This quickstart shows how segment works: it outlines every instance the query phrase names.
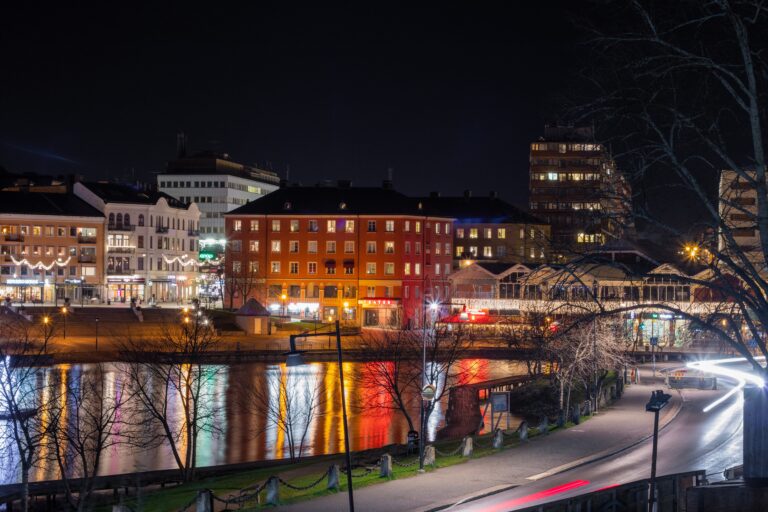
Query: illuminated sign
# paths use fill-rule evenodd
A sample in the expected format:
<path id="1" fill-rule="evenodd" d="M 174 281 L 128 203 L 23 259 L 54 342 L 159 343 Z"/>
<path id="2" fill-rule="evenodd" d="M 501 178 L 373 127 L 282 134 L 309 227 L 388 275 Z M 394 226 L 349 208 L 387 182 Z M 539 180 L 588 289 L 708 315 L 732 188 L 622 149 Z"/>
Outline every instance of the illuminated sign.
<path id="1" fill-rule="evenodd" d="M 201 251 L 198 256 L 200 260 L 211 260 L 215 259 L 217 255 L 215 253 L 208 251 Z"/>
<path id="2" fill-rule="evenodd" d="M 400 299 L 362 299 L 357 302 L 363 306 L 382 305 L 397 305 Z"/>
<path id="3" fill-rule="evenodd" d="M 17 279 L 11 278 L 6 281 L 6 284 L 10 285 L 25 286 L 43 286 L 43 282 L 36 279 Z"/>

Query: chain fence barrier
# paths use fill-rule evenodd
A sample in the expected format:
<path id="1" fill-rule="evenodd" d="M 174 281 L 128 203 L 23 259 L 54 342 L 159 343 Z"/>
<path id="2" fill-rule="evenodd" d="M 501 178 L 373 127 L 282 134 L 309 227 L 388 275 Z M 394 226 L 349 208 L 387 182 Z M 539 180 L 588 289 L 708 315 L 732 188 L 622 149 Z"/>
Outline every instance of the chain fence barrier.
<path id="1" fill-rule="evenodd" d="M 453 451 L 449 452 L 443 452 L 440 450 L 435 446 L 434 446 L 436 454 L 442 456 L 446 457 L 453 456 L 457 454 L 462 450 L 463 446 L 463 442 L 461 442 Z"/>
<path id="2" fill-rule="evenodd" d="M 419 458 L 418 457 L 410 462 L 401 462 L 392 457 L 392 463 L 400 467 L 407 468 L 412 467 L 418 463 L 419 462 Z"/>
<path id="3" fill-rule="evenodd" d="M 326 470 L 317 480 L 310 484 L 304 486 L 300 486 L 294 485 L 286 481 L 279 477 L 278 476 L 278 481 L 283 485 L 291 489 L 299 491 L 303 491 L 308 490 L 316 486 L 322 482 L 326 477 L 331 470 Z"/>

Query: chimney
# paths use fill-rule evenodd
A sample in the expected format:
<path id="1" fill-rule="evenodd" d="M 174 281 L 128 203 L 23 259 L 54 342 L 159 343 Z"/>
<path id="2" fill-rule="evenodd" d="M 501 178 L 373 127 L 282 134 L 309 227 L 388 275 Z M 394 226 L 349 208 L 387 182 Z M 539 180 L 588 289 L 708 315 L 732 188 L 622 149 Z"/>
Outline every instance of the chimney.
<path id="1" fill-rule="evenodd" d="M 464 190 L 464 196 L 467 200 L 468 199 L 472 197 L 472 191 L 468 189 L 466 190 Z"/>
<path id="2" fill-rule="evenodd" d="M 177 158 L 185 158 L 187 155 L 187 143 L 185 133 L 180 131 L 177 135 Z"/>
<path id="3" fill-rule="evenodd" d="M 431 191 L 430 194 L 430 198 L 439 198 L 441 194 L 440 193 L 439 191 Z"/>
<path id="4" fill-rule="evenodd" d="M 387 172 L 387 178 L 383 181 L 382 186 L 383 189 L 389 190 L 393 189 L 393 169 L 388 167 Z"/>

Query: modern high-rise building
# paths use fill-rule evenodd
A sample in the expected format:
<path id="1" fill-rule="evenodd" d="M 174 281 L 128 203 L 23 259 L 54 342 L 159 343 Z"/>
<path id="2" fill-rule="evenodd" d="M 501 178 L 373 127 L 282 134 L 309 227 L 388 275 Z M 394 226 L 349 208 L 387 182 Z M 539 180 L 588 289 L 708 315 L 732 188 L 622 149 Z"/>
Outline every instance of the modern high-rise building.
<path id="1" fill-rule="evenodd" d="M 529 185 L 531 213 L 551 226 L 551 242 L 554 259 L 562 258 L 592 250 L 612 239 L 621 239 L 632 229 L 631 214 L 631 188 L 624 175 L 619 171 L 606 146 L 595 142 L 592 127 L 577 127 L 546 126 L 543 137 L 531 144 Z"/>
<path id="2" fill-rule="evenodd" d="M 741 173 L 731 170 L 723 170 L 720 175 L 719 188 L 719 212 L 723 225 L 718 231 L 718 251 L 724 255 L 730 255 L 737 264 L 741 264 L 740 256 L 745 256 L 755 269 L 762 273 L 766 272 L 766 263 L 757 223 L 758 201 L 754 171 L 746 171 Z"/>
<path id="3" fill-rule="evenodd" d="M 176 159 L 168 162 L 166 170 L 157 176 L 158 190 L 187 203 L 196 203 L 201 213 L 200 224 L 200 232 L 202 243 L 224 239 L 224 214 L 276 190 L 280 185 L 280 178 L 274 172 L 235 162 L 225 153 L 201 152 L 188 156 L 186 152 L 186 144 L 181 136 L 178 146 L 178 155 Z"/>

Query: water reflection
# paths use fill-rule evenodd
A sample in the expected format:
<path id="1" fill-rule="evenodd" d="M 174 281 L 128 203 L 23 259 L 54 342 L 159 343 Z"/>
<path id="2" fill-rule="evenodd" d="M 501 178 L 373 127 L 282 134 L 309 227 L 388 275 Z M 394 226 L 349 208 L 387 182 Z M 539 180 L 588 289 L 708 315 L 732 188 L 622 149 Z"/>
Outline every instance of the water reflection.
<path id="1" fill-rule="evenodd" d="M 263 362 L 225 366 L 210 366 L 210 377 L 202 381 L 213 428 L 205 429 L 198 434 L 197 465 L 201 466 L 290 457 L 292 445 L 300 443 L 303 456 L 343 452 L 343 434 L 338 367 L 336 363 L 312 363 L 295 369 Z M 349 409 L 350 446 L 352 450 L 364 450 L 405 441 L 408 425 L 402 414 L 391 408 L 387 395 L 358 384 L 364 363 L 348 362 L 344 364 L 346 398 Z M 176 468 L 173 455 L 166 442 L 150 449 L 122 444 L 111 445 L 100 458 L 99 474 L 107 474 Z M 74 421 L 71 391 L 66 393 L 68 383 L 76 383 L 94 369 L 89 365 L 62 365 L 39 371 L 41 393 L 55 393 L 63 424 Z M 445 386 L 491 379 L 525 372 L 525 366 L 517 362 L 469 359 L 460 361 L 459 376 L 437 384 Z M 113 400 L 127 391 L 126 373 L 120 363 L 102 366 L 105 383 L 104 400 Z M 428 438 L 432 439 L 443 425 L 448 393 L 441 403 L 437 404 L 428 424 Z M 48 462 L 40 462 L 30 477 L 37 480 L 56 478 L 58 474 L 57 464 L 48 456 Z M 0 477 L 4 483 L 18 481 L 20 476 L 15 464 L 3 464 Z M 169 405 L 176 423 L 183 422 L 183 410 L 178 400 L 172 400 Z M 119 421 L 131 418 L 135 413 L 124 406 L 114 416 Z M 14 451 L 11 439 L 2 435 L 0 450 L 7 453 Z M 40 451 L 42 455 L 50 456 L 51 445 L 45 443 Z M 8 422 L 0 422 L 0 430 L 4 431 L 10 427 Z M 417 404 L 410 413 L 417 419 L 419 414 Z M 51 412 L 43 410 L 42 417 Z"/>

